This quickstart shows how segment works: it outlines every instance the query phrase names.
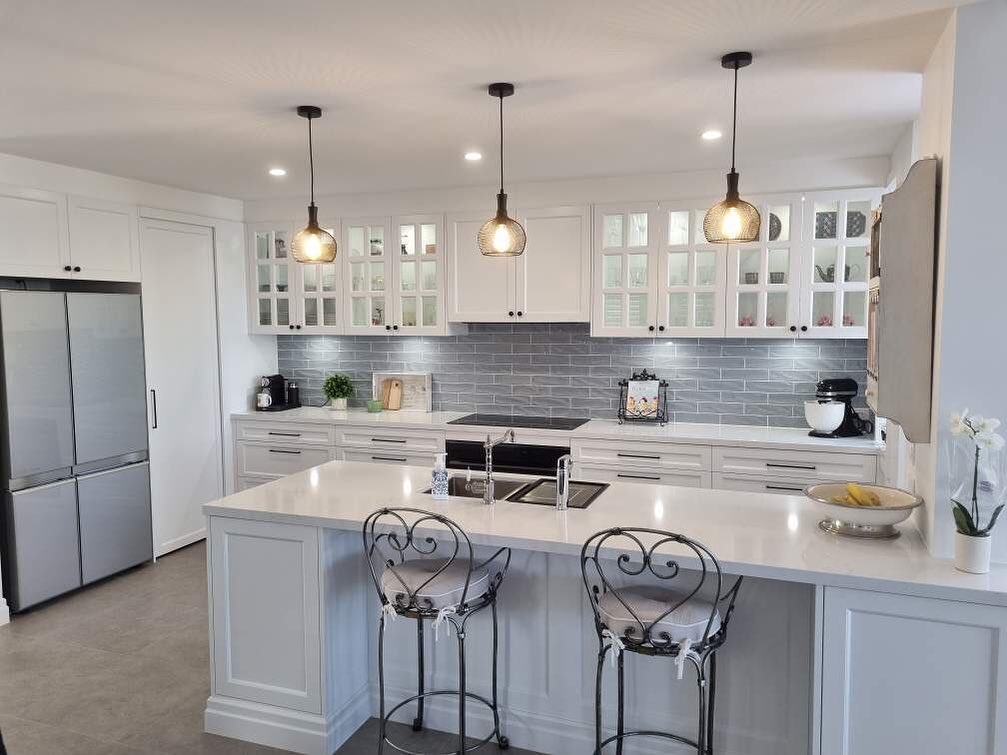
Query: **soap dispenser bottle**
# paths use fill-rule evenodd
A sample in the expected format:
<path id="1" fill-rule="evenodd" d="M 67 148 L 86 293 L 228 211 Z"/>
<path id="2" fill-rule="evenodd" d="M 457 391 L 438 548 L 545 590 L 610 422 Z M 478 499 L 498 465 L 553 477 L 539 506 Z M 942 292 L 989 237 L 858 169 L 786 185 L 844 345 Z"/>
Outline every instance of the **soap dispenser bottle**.
<path id="1" fill-rule="evenodd" d="M 436 453 L 435 460 L 432 476 L 432 496 L 434 500 L 447 500 L 448 496 L 448 473 L 446 467 L 446 453 Z"/>

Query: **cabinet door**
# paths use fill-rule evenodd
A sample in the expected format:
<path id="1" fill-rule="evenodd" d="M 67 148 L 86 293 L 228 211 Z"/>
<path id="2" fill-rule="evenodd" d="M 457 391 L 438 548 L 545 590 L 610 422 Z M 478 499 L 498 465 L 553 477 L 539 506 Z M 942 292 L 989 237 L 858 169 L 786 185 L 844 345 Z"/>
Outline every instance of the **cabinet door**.
<path id="1" fill-rule="evenodd" d="M 727 276 L 727 335 L 738 337 L 795 337 L 799 334 L 801 289 L 800 262 L 801 205 L 799 195 L 764 199 L 758 203 L 762 219 L 759 243 L 729 246 Z"/>
<path id="2" fill-rule="evenodd" d="M 516 320 L 516 264 L 513 258 L 496 258 L 483 256 L 478 248 L 477 237 L 482 226 L 494 213 L 488 209 L 486 213 L 449 216 L 447 220 L 448 290 L 449 322 L 512 322 Z"/>
<path id="3" fill-rule="evenodd" d="M 419 215 L 394 218 L 392 226 L 398 237 L 398 253 L 394 254 L 395 276 L 394 296 L 396 303 L 397 320 L 391 325 L 399 325 L 398 333 L 413 334 L 441 335 L 446 334 L 445 308 L 445 286 L 446 270 L 443 240 L 443 217 L 439 215 Z"/>
<path id="4" fill-rule="evenodd" d="M 658 245 L 660 212 L 657 204 L 596 206 L 594 218 L 595 274 L 592 336 L 652 336 L 657 334 L 657 308 Z"/>
<path id="5" fill-rule="evenodd" d="M 390 220 L 386 218 L 360 218 L 343 221 L 344 279 L 348 285 L 345 289 L 344 332 L 352 334 L 390 334 L 397 321 L 394 309 L 395 301 L 390 295 L 394 288 L 391 246 L 393 242 Z"/>
<path id="6" fill-rule="evenodd" d="M 717 337 L 725 334 L 725 283 L 728 249 L 706 242 L 702 226 L 705 209 L 714 202 L 693 201 L 662 203 L 661 244 L 658 274 L 659 334 L 669 337 Z"/>
<path id="7" fill-rule="evenodd" d="M 867 338 L 867 325 L 871 213 L 880 203 L 880 190 L 853 190 L 849 191 L 807 194 L 805 200 L 801 278 L 805 281 L 800 313 L 801 325 L 808 328 L 802 335 L 815 338 Z"/>
<path id="8" fill-rule="evenodd" d="M 1007 608 L 901 595 L 828 587 L 825 591 L 822 690 L 822 755 L 890 755 L 897 752 L 918 755 L 1002 755 L 1007 752 L 1007 613 Z"/>
<path id="9" fill-rule="evenodd" d="M 260 223 L 250 227 L 249 257 L 250 262 L 249 277 L 251 332 L 263 334 L 288 334 L 301 322 L 296 307 L 296 263 L 290 255 L 290 244 L 293 233 L 291 224 Z"/>
<path id="10" fill-rule="evenodd" d="M 0 276 L 55 278 L 66 278 L 70 276 L 70 261 L 67 233 L 67 203 L 64 195 L 46 191 L 7 186 L 0 186 L 0 246 Z"/>
<path id="11" fill-rule="evenodd" d="M 296 281 L 298 299 L 296 310 L 299 314 L 299 318 L 293 328 L 309 334 L 340 334 L 342 330 L 342 305 L 344 288 L 340 255 L 346 252 L 340 244 L 337 259 L 331 263 L 317 264 L 292 263 Z M 323 228 L 339 240 L 339 228 L 337 224 L 323 224 Z"/>
<path id="12" fill-rule="evenodd" d="M 588 322 L 590 318 L 591 257 L 589 207 L 585 206 L 542 208 L 534 211 L 519 211 L 516 215 L 525 228 L 528 240 L 526 250 L 516 261 L 517 299 L 515 305 L 519 321 L 536 322 Z"/>
<path id="13" fill-rule="evenodd" d="M 75 279 L 140 282 L 141 278 L 137 210 L 136 206 L 72 196 L 69 201 L 69 233 L 71 274 Z"/>

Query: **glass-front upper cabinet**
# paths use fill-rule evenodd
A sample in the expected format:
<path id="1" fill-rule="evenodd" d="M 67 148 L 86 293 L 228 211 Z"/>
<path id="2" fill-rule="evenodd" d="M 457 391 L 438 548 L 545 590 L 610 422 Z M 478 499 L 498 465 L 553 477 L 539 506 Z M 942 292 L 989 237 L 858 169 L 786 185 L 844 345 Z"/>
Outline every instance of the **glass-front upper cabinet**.
<path id="1" fill-rule="evenodd" d="M 443 334 L 445 330 L 445 278 L 446 270 L 443 240 L 443 218 L 439 215 L 420 215 L 394 218 L 392 225 L 397 241 L 394 283 L 395 311 L 391 324 L 393 332 L 408 334 Z"/>
<path id="2" fill-rule="evenodd" d="M 799 311 L 801 295 L 800 258 L 801 208 L 799 196 L 760 197 L 757 204 L 762 219 L 759 241 L 741 245 L 730 245 L 727 257 L 727 335 L 739 337 L 784 337 L 800 335 Z"/>
<path id="3" fill-rule="evenodd" d="M 880 202 L 880 192 L 876 190 L 851 190 L 847 191 L 807 193 L 804 200 L 804 215 L 802 271 L 805 281 L 800 317 L 804 336 L 817 338 L 865 338 L 867 334 L 868 297 L 871 214 Z"/>
<path id="4" fill-rule="evenodd" d="M 298 263 L 296 267 L 299 278 L 299 324 L 303 325 L 302 332 L 314 334 L 337 334 L 342 332 L 342 314 L 341 309 L 343 297 L 342 273 L 339 256 L 346 252 L 338 242 L 340 236 L 338 226 L 322 223 L 323 228 L 337 239 L 337 259 L 331 263 L 319 264 L 308 264 Z"/>
<path id="5" fill-rule="evenodd" d="M 391 283 L 394 257 L 392 253 L 395 249 L 390 220 L 386 218 L 363 218 L 343 221 L 343 251 L 345 284 L 344 289 L 344 332 L 362 334 L 383 334 L 392 331 L 392 315 L 391 311 L 393 290 Z"/>
<path id="6" fill-rule="evenodd" d="M 725 247 L 707 243 L 703 231 L 703 218 L 706 210 L 696 210 L 705 204 L 702 200 L 672 203 L 662 202 L 660 234 L 662 238 L 658 270 L 658 335 L 689 337 L 712 337 L 723 336 L 725 332 L 725 306 L 724 297 L 727 251 Z"/>
<path id="7" fill-rule="evenodd" d="M 296 263 L 290 255 L 290 244 L 293 234 L 293 225 L 262 223 L 250 225 L 249 242 L 251 248 L 249 276 L 250 284 L 250 331 L 254 333 L 267 334 L 289 333 L 300 324 L 297 311 L 296 290 Z"/>
<path id="8" fill-rule="evenodd" d="M 659 265 L 658 250 L 662 247 L 660 209 L 656 203 L 642 203 L 638 205 L 601 205 L 595 207 L 594 220 L 595 253 L 592 334 L 598 336 L 644 336 L 658 333 L 658 285 Z"/>

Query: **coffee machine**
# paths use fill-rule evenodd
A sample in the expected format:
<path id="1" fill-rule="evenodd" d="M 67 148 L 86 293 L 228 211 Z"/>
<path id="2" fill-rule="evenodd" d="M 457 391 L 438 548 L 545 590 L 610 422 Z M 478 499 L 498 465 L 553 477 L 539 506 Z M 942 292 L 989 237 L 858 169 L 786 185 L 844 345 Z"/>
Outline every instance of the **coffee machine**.
<path id="1" fill-rule="evenodd" d="M 260 389 L 256 397 L 256 409 L 260 411 L 281 411 L 300 407 L 299 390 L 295 382 L 291 381 L 289 386 L 287 381 L 280 373 L 275 375 L 263 376 L 260 381 Z"/>
<path id="2" fill-rule="evenodd" d="M 875 425 L 871 421 L 862 419 L 853 407 L 852 403 L 858 392 L 858 386 L 855 380 L 848 378 L 835 378 L 820 380 L 816 386 L 816 398 L 820 401 L 837 401 L 845 404 L 843 421 L 837 429 L 829 433 L 822 433 L 812 430 L 808 435 L 815 437 L 837 438 L 842 437 L 854 437 L 873 433 Z"/>

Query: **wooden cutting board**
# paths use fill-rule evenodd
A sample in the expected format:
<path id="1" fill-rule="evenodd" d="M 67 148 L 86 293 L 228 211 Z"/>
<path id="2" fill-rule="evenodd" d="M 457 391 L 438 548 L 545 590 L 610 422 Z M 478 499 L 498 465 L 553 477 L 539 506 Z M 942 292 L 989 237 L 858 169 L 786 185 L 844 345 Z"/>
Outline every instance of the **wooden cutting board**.
<path id="1" fill-rule="evenodd" d="M 403 390 L 402 381 L 398 379 L 388 379 L 383 382 L 382 391 L 384 408 L 387 410 L 395 411 L 400 409 L 402 404 L 402 396 Z"/>

